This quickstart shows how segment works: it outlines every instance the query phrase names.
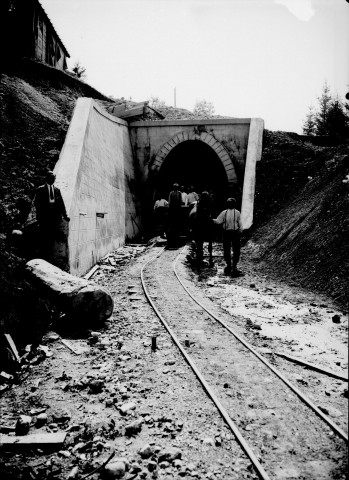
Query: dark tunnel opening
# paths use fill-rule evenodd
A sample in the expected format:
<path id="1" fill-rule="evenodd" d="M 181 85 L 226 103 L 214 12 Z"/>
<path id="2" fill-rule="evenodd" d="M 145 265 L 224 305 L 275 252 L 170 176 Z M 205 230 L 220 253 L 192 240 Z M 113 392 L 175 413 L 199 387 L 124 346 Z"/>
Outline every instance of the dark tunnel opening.
<path id="1" fill-rule="evenodd" d="M 172 149 L 164 161 L 158 173 L 155 188 L 155 199 L 160 195 L 164 198 L 168 198 L 169 193 L 172 189 L 173 184 L 176 183 L 187 188 L 192 185 L 196 192 L 200 193 L 206 190 L 213 193 L 217 210 L 221 209 L 228 192 L 228 182 L 225 170 L 219 157 L 211 147 L 202 141 L 194 140 L 191 140 L 181 143 Z"/>

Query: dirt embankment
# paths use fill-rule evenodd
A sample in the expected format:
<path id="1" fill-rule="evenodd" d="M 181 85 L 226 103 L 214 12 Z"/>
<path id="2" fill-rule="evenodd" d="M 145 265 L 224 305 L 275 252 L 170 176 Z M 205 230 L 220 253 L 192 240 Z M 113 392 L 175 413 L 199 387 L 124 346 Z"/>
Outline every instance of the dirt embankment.
<path id="1" fill-rule="evenodd" d="M 258 164 L 257 177 L 256 208 L 256 223 L 250 244 L 256 246 L 256 259 L 262 260 L 263 266 L 285 279 L 328 294 L 343 306 L 349 309 L 349 286 L 348 282 L 349 262 L 347 252 L 349 240 L 349 184 L 346 180 L 349 170 L 348 144 L 334 147 L 319 147 L 303 141 L 297 135 L 280 132 L 267 132 L 262 161 Z"/>
<path id="2" fill-rule="evenodd" d="M 63 144 L 77 98 L 87 96 L 102 100 L 108 99 L 86 84 L 57 69 L 35 62 L 28 60 L 7 69 L 0 77 L 0 124 L 1 128 L 0 139 L 0 184 L 2 195 L 2 210 L 0 216 L 2 231 L 10 225 L 16 212 L 15 208 L 17 199 L 24 196 L 32 199 L 35 189 L 44 179 L 45 171 L 54 167 Z"/>
<path id="3" fill-rule="evenodd" d="M 18 341 L 18 331 L 22 331 L 23 337 L 32 341 L 33 331 L 28 325 L 28 319 L 45 316 L 45 307 L 32 300 L 28 285 L 24 282 L 22 269 L 24 260 L 16 249 L 7 243 L 7 233 L 21 223 L 30 209 L 36 187 L 43 183 L 46 169 L 53 169 L 63 145 L 76 100 L 83 95 L 102 100 L 108 99 L 89 86 L 65 73 L 37 62 L 26 60 L 13 66 L 7 66 L 0 78 L 0 229 L 0 289 L 2 293 L 2 314 L 0 320 L 0 329 L 11 333 Z M 19 199 L 24 200 L 20 206 Z"/>

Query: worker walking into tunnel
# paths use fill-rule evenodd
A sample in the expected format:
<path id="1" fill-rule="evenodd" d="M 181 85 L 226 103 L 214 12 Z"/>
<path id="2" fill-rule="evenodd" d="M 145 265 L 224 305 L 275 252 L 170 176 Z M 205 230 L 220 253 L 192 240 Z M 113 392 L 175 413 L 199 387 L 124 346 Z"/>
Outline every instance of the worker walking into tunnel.
<path id="1" fill-rule="evenodd" d="M 168 231 L 167 235 L 168 241 L 168 246 L 172 246 L 175 247 L 179 245 L 180 234 L 181 220 L 182 194 L 179 188 L 179 184 L 175 183 L 172 190 L 169 195 L 168 208 Z"/>
<path id="2" fill-rule="evenodd" d="M 199 199 L 199 195 L 194 191 L 194 187 L 192 186 L 189 187 L 189 192 L 187 195 L 187 204 L 190 210 L 192 208 Z"/>
<path id="3" fill-rule="evenodd" d="M 213 234 L 213 229 L 214 225 L 212 219 L 212 200 L 208 192 L 203 191 L 199 200 L 192 209 L 189 215 L 189 222 L 195 246 L 196 254 L 195 262 L 197 267 L 200 268 L 203 264 L 203 250 L 204 242 L 208 241 L 209 263 L 210 268 L 214 266 L 212 254 Z M 193 260 L 187 257 L 189 261 Z"/>
<path id="4" fill-rule="evenodd" d="M 159 194 L 156 201 L 154 205 L 155 226 L 157 234 L 162 238 L 164 238 L 167 224 L 168 205 L 168 201 L 162 196 L 164 195 Z"/>
<path id="5" fill-rule="evenodd" d="M 38 187 L 35 194 L 34 203 L 36 210 L 36 216 L 39 226 L 39 242 L 40 254 L 43 259 L 52 262 L 53 258 L 53 252 L 54 242 L 59 239 L 61 222 L 63 217 L 68 222 L 70 219 L 67 214 L 62 196 L 60 190 L 54 185 L 55 179 L 55 174 L 51 171 L 46 172 L 46 183 L 43 185 Z"/>
<path id="6" fill-rule="evenodd" d="M 223 238 L 223 246 L 224 258 L 226 262 L 226 266 L 224 272 L 226 275 L 241 276 L 242 272 L 237 269 L 237 267 L 240 257 L 240 237 L 242 230 L 241 217 L 240 213 L 236 208 L 236 198 L 228 198 L 227 203 L 227 209 L 222 211 L 214 221 L 214 223 L 222 225 L 223 231 L 222 230 Z M 231 247 L 233 250 L 233 265 L 231 265 Z"/>
<path id="7" fill-rule="evenodd" d="M 182 202 L 182 206 L 187 206 L 187 198 L 188 194 L 187 194 L 185 186 L 182 186 L 181 188 Z"/>

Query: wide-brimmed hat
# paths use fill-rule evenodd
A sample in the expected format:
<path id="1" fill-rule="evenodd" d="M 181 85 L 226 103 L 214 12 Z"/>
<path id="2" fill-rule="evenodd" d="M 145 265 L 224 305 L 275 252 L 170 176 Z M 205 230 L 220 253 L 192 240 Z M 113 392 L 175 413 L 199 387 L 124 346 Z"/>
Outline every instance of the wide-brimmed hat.
<path id="1" fill-rule="evenodd" d="M 231 197 L 227 199 L 227 204 L 230 205 L 236 205 L 236 199 L 232 197 Z"/>

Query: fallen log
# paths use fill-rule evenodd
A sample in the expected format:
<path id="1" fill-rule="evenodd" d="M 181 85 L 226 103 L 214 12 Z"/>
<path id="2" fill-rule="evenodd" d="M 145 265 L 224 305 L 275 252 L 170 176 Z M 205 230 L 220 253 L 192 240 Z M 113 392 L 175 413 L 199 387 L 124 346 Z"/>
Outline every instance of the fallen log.
<path id="1" fill-rule="evenodd" d="M 70 274 L 49 263 L 42 259 L 32 259 L 26 265 L 26 272 L 28 279 L 33 286 L 40 290 L 40 296 L 45 296 L 46 299 L 54 304 L 56 308 L 78 320 L 90 322 L 102 322 L 111 316 L 113 311 L 113 301 L 111 296 L 107 290 L 84 279 Z"/>

